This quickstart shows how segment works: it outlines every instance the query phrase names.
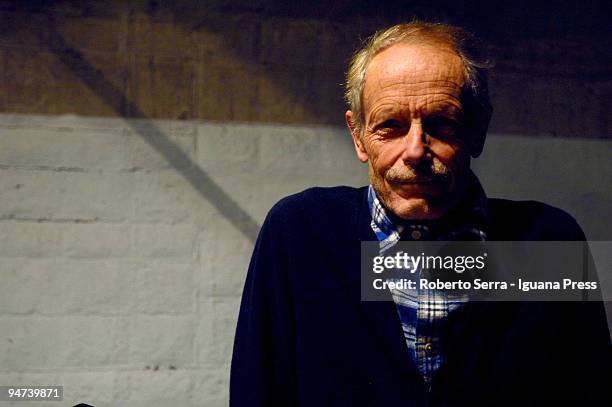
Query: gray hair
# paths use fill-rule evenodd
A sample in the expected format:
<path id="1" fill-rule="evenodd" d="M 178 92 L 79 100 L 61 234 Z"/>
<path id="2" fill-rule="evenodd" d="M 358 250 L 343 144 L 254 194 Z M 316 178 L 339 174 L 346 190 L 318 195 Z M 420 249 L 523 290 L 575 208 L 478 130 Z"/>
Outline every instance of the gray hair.
<path id="1" fill-rule="evenodd" d="M 477 115 L 479 110 L 490 113 L 491 107 L 489 99 L 486 70 L 491 67 L 490 62 L 482 55 L 480 43 L 475 36 L 461 28 L 446 24 L 414 21 L 409 23 L 396 25 L 376 33 L 367 39 L 351 59 L 346 77 L 345 89 L 345 98 L 352 113 L 351 125 L 354 131 L 361 135 L 363 130 L 364 120 L 363 103 L 362 99 L 366 73 L 371 60 L 380 52 L 398 43 L 423 43 L 449 45 L 463 61 L 466 82 L 464 88 L 466 108 Z"/>

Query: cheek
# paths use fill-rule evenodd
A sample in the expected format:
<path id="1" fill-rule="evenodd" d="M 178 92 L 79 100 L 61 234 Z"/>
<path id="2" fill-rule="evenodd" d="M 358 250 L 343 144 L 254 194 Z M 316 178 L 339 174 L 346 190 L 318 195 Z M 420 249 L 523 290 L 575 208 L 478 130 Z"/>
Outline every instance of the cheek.
<path id="1" fill-rule="evenodd" d="M 464 148 L 444 143 L 439 143 L 438 145 L 432 146 L 432 150 L 437 158 L 444 164 L 450 168 L 454 172 L 456 172 L 466 166 L 467 159 L 466 161 L 467 156 Z"/>
<path id="2" fill-rule="evenodd" d="M 369 145 L 369 158 L 371 167 L 374 172 L 378 174 L 382 174 L 393 165 L 395 156 L 392 148 L 388 145 L 375 145 L 377 146 Z"/>

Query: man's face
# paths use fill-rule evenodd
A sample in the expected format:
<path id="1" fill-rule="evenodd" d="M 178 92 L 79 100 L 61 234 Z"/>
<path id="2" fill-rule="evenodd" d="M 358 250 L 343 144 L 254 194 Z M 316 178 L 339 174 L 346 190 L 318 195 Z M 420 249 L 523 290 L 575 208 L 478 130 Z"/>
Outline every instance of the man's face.
<path id="1" fill-rule="evenodd" d="M 396 44 L 375 56 L 368 67 L 363 92 L 364 127 L 361 134 L 352 133 L 358 157 L 363 162 L 368 162 L 371 182 L 383 204 L 398 216 L 405 219 L 436 219 L 456 204 L 464 189 L 466 176 L 469 165 L 469 157 L 464 110 L 460 98 L 465 79 L 462 60 L 448 47 L 433 45 Z M 352 112 L 347 111 L 347 123 L 351 118 Z"/>

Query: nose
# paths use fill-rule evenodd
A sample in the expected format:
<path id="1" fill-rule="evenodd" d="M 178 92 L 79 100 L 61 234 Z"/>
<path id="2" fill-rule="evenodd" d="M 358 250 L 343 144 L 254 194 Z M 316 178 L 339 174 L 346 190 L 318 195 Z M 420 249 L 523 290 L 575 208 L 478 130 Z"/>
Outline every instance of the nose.
<path id="1" fill-rule="evenodd" d="M 401 157 L 404 162 L 414 165 L 418 165 L 426 156 L 427 152 L 426 135 L 422 127 L 421 123 L 413 122 L 408 132 L 403 139 L 404 144 Z"/>

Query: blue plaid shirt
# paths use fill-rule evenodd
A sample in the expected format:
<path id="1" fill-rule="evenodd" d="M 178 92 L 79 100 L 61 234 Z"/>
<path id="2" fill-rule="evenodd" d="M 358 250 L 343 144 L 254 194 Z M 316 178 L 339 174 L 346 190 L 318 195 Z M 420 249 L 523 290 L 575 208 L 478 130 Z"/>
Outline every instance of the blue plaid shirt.
<path id="1" fill-rule="evenodd" d="M 430 386 L 433 375 L 442 364 L 444 351 L 441 334 L 448 315 L 465 305 L 469 299 L 466 294 L 450 294 L 439 290 L 417 289 L 411 290 L 392 289 L 391 293 L 397 309 L 410 356 L 420 372 L 426 384 Z M 372 217 L 371 226 L 380 244 L 380 253 L 382 254 L 393 247 L 399 240 L 486 240 L 485 226 L 486 222 L 486 197 L 476 178 L 472 173 L 470 185 L 463 200 L 463 206 L 467 206 L 458 222 L 451 223 L 441 230 L 432 230 L 431 225 L 406 222 L 387 212 L 376 195 L 372 185 L 368 187 L 368 202 Z"/>

